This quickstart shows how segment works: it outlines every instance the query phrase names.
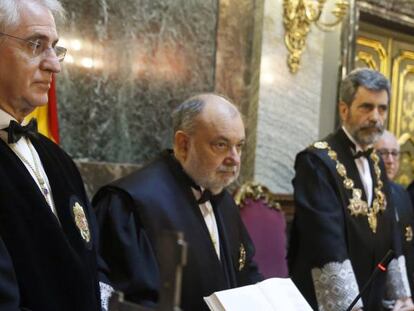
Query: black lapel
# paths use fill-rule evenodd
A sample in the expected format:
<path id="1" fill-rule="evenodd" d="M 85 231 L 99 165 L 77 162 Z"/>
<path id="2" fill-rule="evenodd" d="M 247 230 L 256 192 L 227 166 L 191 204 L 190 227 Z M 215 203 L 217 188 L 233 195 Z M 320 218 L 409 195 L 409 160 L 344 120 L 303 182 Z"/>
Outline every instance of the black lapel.
<path id="1" fill-rule="evenodd" d="M 230 231 L 227 226 L 232 224 L 226 223 L 225 219 L 225 215 L 223 215 L 224 206 L 221 205 L 225 204 L 224 199 L 223 201 L 224 195 L 220 195 L 214 200 L 211 203 L 213 207 L 214 211 L 219 232 L 220 239 L 221 261 L 223 272 L 224 272 L 226 281 L 229 288 L 236 287 L 237 283 L 232 256 L 231 244 L 229 240 L 232 236 Z M 237 245 L 237 243 L 233 243 L 233 245 Z"/>
<path id="2" fill-rule="evenodd" d="M 50 218 L 44 221 L 53 222 L 58 226 L 58 222 L 40 189 L 30 173 L 24 164 L 19 158 L 5 142 L 0 138 L 0 143 L 1 153 L 3 158 L 7 164 L 2 168 L 6 171 L 8 171 L 7 175 L 12 177 L 12 181 L 19 185 L 19 188 L 26 189 L 30 189 L 31 201 L 36 203 L 35 207 L 33 204 L 28 204 L 22 207 L 26 209 L 27 215 L 29 215 L 33 212 L 40 212 L 44 215 L 41 217 L 46 217 Z"/>
<path id="3" fill-rule="evenodd" d="M 185 197 L 187 198 L 188 203 L 192 208 L 193 213 L 195 214 L 198 220 L 201 227 L 202 235 L 202 240 L 205 246 L 204 249 L 208 249 L 214 256 L 217 260 L 219 262 L 214 246 L 211 240 L 210 234 L 199 206 L 193 192 L 191 188 L 195 183 L 186 173 L 183 169 L 180 163 L 175 158 L 173 154 L 172 150 L 165 150 L 161 155 L 166 161 L 168 166 L 177 180 L 179 184 L 187 185 L 180 188 L 183 189 Z M 200 233 L 200 230 L 196 230 Z M 217 215 L 216 220 L 217 222 Z"/>
<path id="4" fill-rule="evenodd" d="M 78 197 L 79 191 L 77 191 L 76 181 L 72 179 L 76 176 L 69 173 L 70 169 L 67 167 L 63 167 L 65 162 L 60 159 L 63 155 L 58 155 L 57 152 L 51 152 L 51 146 L 47 146 L 48 143 L 45 138 L 39 137 L 39 139 L 31 139 L 33 145 L 38 153 L 45 171 L 48 177 L 58 218 L 66 237 L 72 246 L 79 250 L 84 249 L 86 245 L 89 249 L 92 245 L 84 241 L 81 236 L 78 228 L 75 223 L 72 211 L 74 201 L 79 202 L 83 209 L 85 214 L 87 215 L 87 206 L 88 202 L 84 202 L 82 198 Z M 91 229 L 91 222 L 87 217 L 90 234 L 92 234 Z"/>

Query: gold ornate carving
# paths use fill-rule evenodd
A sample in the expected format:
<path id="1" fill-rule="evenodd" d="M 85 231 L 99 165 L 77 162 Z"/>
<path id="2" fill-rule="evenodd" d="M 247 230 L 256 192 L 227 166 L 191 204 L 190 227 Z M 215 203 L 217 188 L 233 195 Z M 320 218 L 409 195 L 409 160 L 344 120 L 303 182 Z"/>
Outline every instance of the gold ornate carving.
<path id="1" fill-rule="evenodd" d="M 400 168 L 397 177 L 395 178 L 396 182 L 406 187 L 410 184 L 413 179 L 414 175 L 414 141 L 412 136 L 408 133 L 404 133 L 399 137 L 398 142 L 401 147 L 400 152 Z"/>
<path id="2" fill-rule="evenodd" d="M 368 67 L 372 69 L 378 70 L 387 77 L 389 75 L 388 68 L 389 67 L 388 60 L 388 54 L 382 43 L 382 42 L 370 38 L 362 37 L 357 37 L 357 44 L 361 46 L 373 49 L 376 53 L 379 59 L 379 66 L 375 61 L 373 55 L 368 53 L 364 51 L 359 51 L 357 55 L 357 60 L 360 60 L 367 64 Z"/>
<path id="3" fill-rule="evenodd" d="M 410 183 L 414 174 L 414 155 L 412 146 L 413 144 L 412 138 L 414 133 L 414 100 L 413 96 L 414 92 L 414 52 L 405 50 L 402 50 L 399 55 L 395 59 L 393 64 L 392 81 L 393 81 L 392 90 L 393 95 L 391 104 L 389 128 L 398 137 L 401 143 L 400 170 L 396 180 L 400 183 L 406 186 Z M 404 142 L 401 141 L 405 137 Z"/>
<path id="4" fill-rule="evenodd" d="M 258 200 L 262 199 L 268 206 L 277 210 L 281 210 L 281 206 L 274 196 L 275 196 L 268 188 L 258 183 L 249 181 L 243 184 L 236 192 L 234 196 L 235 201 L 238 206 L 242 208 L 245 200 L 248 198 L 250 198 L 254 200 Z"/>
<path id="5" fill-rule="evenodd" d="M 407 101 L 404 106 L 404 90 L 406 86 L 406 82 L 408 74 L 414 74 L 414 66 L 410 65 L 406 65 L 406 67 L 402 68 L 405 61 L 410 61 L 414 62 L 414 52 L 408 51 L 401 51 L 400 55 L 394 60 L 393 66 L 392 81 L 393 81 L 392 90 L 393 95 L 390 114 L 390 120 L 389 127 L 392 132 L 396 134 L 397 138 L 403 134 L 401 130 L 402 121 L 405 116 L 409 115 L 411 118 L 410 123 L 414 115 L 414 103 Z M 408 129 L 405 131 L 410 132 L 414 131 L 414 127 L 413 129 Z M 409 92 L 413 92 L 412 88 Z M 412 126 L 411 124 L 408 126 Z"/>
<path id="6" fill-rule="evenodd" d="M 378 67 L 374 59 L 373 55 L 363 51 L 359 51 L 357 55 L 356 60 L 365 63 L 367 67 L 371 69 L 378 70 Z"/>
<path id="7" fill-rule="evenodd" d="M 347 13 L 349 5 L 348 0 L 336 0 L 335 7 L 331 13 L 335 16 L 335 20 L 330 23 L 324 23 L 320 20 L 326 0 L 283 0 L 283 19 L 285 30 L 285 43 L 289 53 L 288 58 L 288 65 L 291 73 L 296 73 L 300 66 L 300 61 L 301 55 L 305 47 L 306 39 L 312 23 L 315 23 L 318 27 L 324 31 L 329 31 L 333 29 L 333 27 L 339 24 Z"/>

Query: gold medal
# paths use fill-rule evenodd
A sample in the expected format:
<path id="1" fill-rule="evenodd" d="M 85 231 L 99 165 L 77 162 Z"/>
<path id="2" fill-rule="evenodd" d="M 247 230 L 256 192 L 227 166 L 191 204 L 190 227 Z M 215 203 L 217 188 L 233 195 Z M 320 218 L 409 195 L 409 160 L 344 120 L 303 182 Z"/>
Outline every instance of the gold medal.
<path id="1" fill-rule="evenodd" d="M 372 209 L 367 213 L 368 221 L 369 225 L 373 233 L 376 233 L 377 225 L 377 213 Z"/>
<path id="2" fill-rule="evenodd" d="M 73 207 L 73 211 L 75 223 L 78 228 L 83 239 L 88 243 L 90 242 L 90 237 L 91 239 L 88 223 L 83 207 L 77 202 L 76 202 Z"/>
<path id="3" fill-rule="evenodd" d="M 313 145 L 315 148 L 320 149 L 326 149 L 328 146 L 327 142 L 321 141 L 317 141 L 319 142 L 315 142 Z"/>
<path id="4" fill-rule="evenodd" d="M 239 271 L 240 271 L 245 267 L 246 261 L 246 251 L 244 246 L 241 242 L 239 250 Z"/>
<path id="5" fill-rule="evenodd" d="M 345 178 L 343 182 L 344 185 L 346 189 L 350 190 L 353 189 L 354 185 L 354 184 L 353 180 L 349 178 Z"/>
<path id="6" fill-rule="evenodd" d="M 413 239 L 413 231 L 411 226 L 407 226 L 405 229 L 405 239 L 407 242 L 411 242 Z"/>
<path id="7" fill-rule="evenodd" d="M 327 149 L 328 155 L 336 164 L 336 171 L 343 179 L 343 184 L 346 189 L 352 191 L 352 198 L 349 199 L 349 205 L 347 206 L 351 216 L 367 216 L 368 225 L 373 233 L 376 233 L 378 221 L 377 216 L 379 213 L 385 211 L 387 203 L 385 195 L 382 191 L 383 183 L 381 179 L 381 170 L 379 166 L 379 156 L 374 151 L 370 156 L 374 163 L 374 170 L 376 179 L 375 197 L 370 208 L 367 202 L 362 199 L 362 189 L 354 188 L 355 184 L 354 181 L 347 176 L 346 168 L 342 163 L 338 161 L 336 152 L 332 150 L 328 143 L 324 141 L 320 141 L 313 144 L 314 147 L 318 149 Z M 411 236 L 409 232 L 408 235 L 412 240 L 412 230 L 410 226 Z M 406 240 L 409 231 L 406 227 Z"/>

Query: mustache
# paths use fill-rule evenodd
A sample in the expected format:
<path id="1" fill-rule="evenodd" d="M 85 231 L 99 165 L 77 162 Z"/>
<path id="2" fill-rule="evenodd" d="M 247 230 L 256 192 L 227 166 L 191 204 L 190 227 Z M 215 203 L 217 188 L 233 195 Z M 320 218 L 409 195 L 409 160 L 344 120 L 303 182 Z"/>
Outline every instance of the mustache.
<path id="1" fill-rule="evenodd" d="M 380 131 L 381 133 L 384 129 L 384 126 L 380 124 L 371 124 L 369 125 L 368 125 L 360 127 L 360 130 L 375 130 L 373 129 Z"/>
<path id="2" fill-rule="evenodd" d="M 238 167 L 236 166 L 225 166 L 223 165 L 219 167 L 218 170 L 219 173 L 236 173 L 238 171 Z"/>

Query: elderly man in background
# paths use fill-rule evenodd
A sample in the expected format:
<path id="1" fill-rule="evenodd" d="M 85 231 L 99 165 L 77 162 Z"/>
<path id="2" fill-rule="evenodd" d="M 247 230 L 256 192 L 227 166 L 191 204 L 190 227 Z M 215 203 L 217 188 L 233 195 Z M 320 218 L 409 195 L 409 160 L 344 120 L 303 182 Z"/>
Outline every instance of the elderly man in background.
<path id="1" fill-rule="evenodd" d="M 342 127 L 324 139 L 313 144 L 297 155 L 295 165 L 296 174 L 293 183 L 294 189 L 295 211 L 288 256 L 289 268 L 292 279 L 313 308 L 322 311 L 328 310 L 345 311 L 367 283 L 367 289 L 352 310 L 377 311 L 382 310 L 385 302 L 392 299 L 395 303 L 394 310 L 414 310 L 400 243 L 397 238 L 395 216 L 388 189 L 388 183 L 382 163 L 378 155 L 372 152 L 372 146 L 382 134 L 388 110 L 390 97 L 390 82 L 379 72 L 368 69 L 358 69 L 351 72 L 341 83 L 339 109 Z M 378 263 L 390 249 L 394 250 L 395 255 L 386 274 L 380 274 L 369 284 L 369 280 Z"/>
<path id="2" fill-rule="evenodd" d="M 413 237 L 414 213 L 412 203 L 406 190 L 400 185 L 394 182 L 393 181 L 398 173 L 400 162 L 399 163 L 400 148 L 399 144 L 395 136 L 388 131 L 385 131 L 374 147 L 383 159 L 387 175 L 390 180 L 390 191 L 393 205 L 395 206 L 396 217 L 402 240 L 403 252 L 405 256 L 408 276 L 408 280 L 410 284 L 411 292 L 413 292 L 414 278 L 414 244 Z"/>
<path id="3" fill-rule="evenodd" d="M 151 163 L 138 171 L 101 189 L 96 195 L 93 202 L 97 212 L 101 235 L 100 252 L 109 265 L 111 273 L 109 277 L 115 287 L 125 292 L 127 299 L 144 304 L 157 303 L 160 284 L 158 269 L 158 263 L 163 259 L 158 257 L 157 240 L 163 230 L 182 231 L 188 244 L 188 260 L 183 272 L 181 305 L 183 310 L 209 310 L 202 299 L 216 291 L 254 283 L 262 279 L 252 259 L 254 252 L 253 245 L 241 220 L 238 210 L 232 197 L 224 188 L 238 177 L 240 166 L 240 158 L 245 139 L 245 132 L 241 115 L 235 106 L 223 97 L 215 94 L 202 94 L 189 99 L 177 107 L 172 114 L 174 135 L 173 142 L 173 150 L 167 150 Z"/>
<path id="4" fill-rule="evenodd" d="M 61 5 L 57 0 L 0 0 L 0 193 L 0 311 L 28 310 L 33 311 L 101 311 L 95 244 L 96 240 L 94 215 L 89 206 L 80 175 L 70 157 L 52 141 L 38 133 L 35 120 L 30 121 L 25 119 L 35 108 L 46 104 L 52 76 L 61 70 L 60 62 L 65 58 L 66 49 L 58 45 L 58 36 L 55 24 L 55 17 L 64 14 Z"/>

